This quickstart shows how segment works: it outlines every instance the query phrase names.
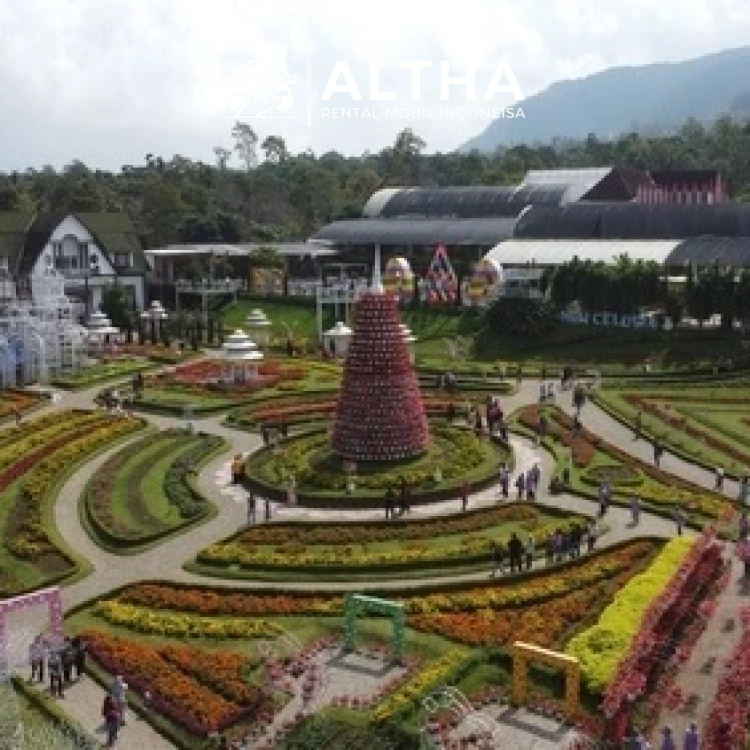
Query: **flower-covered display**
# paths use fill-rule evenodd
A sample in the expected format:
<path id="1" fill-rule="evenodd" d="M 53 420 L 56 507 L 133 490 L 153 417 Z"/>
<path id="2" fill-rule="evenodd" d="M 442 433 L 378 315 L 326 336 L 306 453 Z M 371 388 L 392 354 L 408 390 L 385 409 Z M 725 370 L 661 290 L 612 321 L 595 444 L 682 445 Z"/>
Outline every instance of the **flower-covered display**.
<path id="1" fill-rule="evenodd" d="M 332 446 L 342 456 L 358 461 L 386 461 L 403 459 L 423 453 L 430 441 L 430 434 L 417 378 L 401 331 L 396 299 L 388 295 L 366 294 L 355 307 L 354 331 L 346 359 L 342 388 L 336 413 Z"/>

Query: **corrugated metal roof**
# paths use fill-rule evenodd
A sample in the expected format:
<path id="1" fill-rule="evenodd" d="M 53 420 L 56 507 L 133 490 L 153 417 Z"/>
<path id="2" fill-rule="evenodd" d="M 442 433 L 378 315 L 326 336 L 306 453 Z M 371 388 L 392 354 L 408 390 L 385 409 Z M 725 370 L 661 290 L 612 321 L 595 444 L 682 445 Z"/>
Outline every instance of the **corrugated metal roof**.
<path id="1" fill-rule="evenodd" d="M 673 250 L 667 260 L 667 264 L 676 266 L 689 263 L 700 265 L 709 265 L 716 263 L 723 266 L 742 267 L 750 267 L 750 237 L 723 237 L 705 236 L 688 239 L 682 242 Z"/>
<path id="2" fill-rule="evenodd" d="M 310 241 L 326 241 L 340 245 L 434 245 L 438 244 L 459 245 L 491 245 L 513 236 L 515 219 L 509 218 L 437 219 L 422 219 L 400 218 L 396 219 L 374 218 L 340 221 L 324 226 L 312 237 Z"/>
<path id="3" fill-rule="evenodd" d="M 531 240 L 513 239 L 497 244 L 485 257 L 503 265 L 524 265 L 532 263 L 543 266 L 557 266 L 570 261 L 576 256 L 582 261 L 590 260 L 594 262 L 601 261 L 607 263 L 612 262 L 621 255 L 626 255 L 633 260 L 653 261 L 662 264 L 679 244 L 680 240 L 554 240 Z"/>

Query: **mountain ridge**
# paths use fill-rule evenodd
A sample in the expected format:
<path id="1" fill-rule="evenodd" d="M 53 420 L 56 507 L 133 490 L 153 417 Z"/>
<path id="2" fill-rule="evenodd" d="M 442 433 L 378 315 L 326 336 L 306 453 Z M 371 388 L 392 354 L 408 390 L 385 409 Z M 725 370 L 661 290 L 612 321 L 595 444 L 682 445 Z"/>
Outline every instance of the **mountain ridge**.
<path id="1" fill-rule="evenodd" d="M 583 139 L 591 133 L 600 138 L 615 138 L 629 131 L 666 133 L 677 131 L 690 117 L 709 123 L 723 114 L 744 117 L 750 116 L 750 78 L 745 71 L 750 70 L 750 45 L 717 52 L 680 62 L 662 62 L 610 68 L 582 78 L 559 81 L 516 105 L 524 110 L 524 118 L 495 119 L 483 131 L 460 147 L 459 151 L 466 153 L 475 150 L 487 153 L 515 145 L 549 142 L 556 138 Z"/>

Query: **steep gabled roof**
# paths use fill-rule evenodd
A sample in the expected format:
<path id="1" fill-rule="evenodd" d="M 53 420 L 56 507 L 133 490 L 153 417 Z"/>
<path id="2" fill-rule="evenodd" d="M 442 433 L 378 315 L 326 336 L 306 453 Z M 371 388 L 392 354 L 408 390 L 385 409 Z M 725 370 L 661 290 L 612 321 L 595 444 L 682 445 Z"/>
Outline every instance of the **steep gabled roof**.
<path id="1" fill-rule="evenodd" d="M 25 240 L 22 245 L 22 252 L 18 266 L 18 275 L 29 274 L 57 226 L 68 216 L 74 216 L 89 232 L 98 246 L 112 264 L 115 253 L 133 253 L 133 272 L 138 273 L 145 273 L 148 268 L 137 233 L 128 216 L 123 213 L 57 212 L 37 215 L 25 233 Z"/>
<path id="2" fill-rule="evenodd" d="M 29 214 L 13 211 L 0 211 L 0 257 L 8 258 L 8 265 L 11 272 L 15 272 L 19 259 L 23 253 L 26 234 L 33 217 Z"/>

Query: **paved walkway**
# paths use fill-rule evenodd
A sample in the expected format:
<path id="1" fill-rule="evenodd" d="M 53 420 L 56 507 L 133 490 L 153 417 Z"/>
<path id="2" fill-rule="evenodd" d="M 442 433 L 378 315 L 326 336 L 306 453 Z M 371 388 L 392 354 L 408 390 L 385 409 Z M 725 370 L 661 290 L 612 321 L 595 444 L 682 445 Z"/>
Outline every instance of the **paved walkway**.
<path id="1" fill-rule="evenodd" d="M 105 552 L 94 544 L 79 524 L 78 499 L 85 484 L 96 470 L 119 446 L 87 463 L 63 487 L 54 508 L 55 521 L 62 536 L 68 544 L 92 563 L 95 572 L 81 581 L 64 588 L 64 602 L 67 609 L 127 584 L 149 579 L 167 579 L 176 581 L 258 589 L 283 587 L 290 590 L 365 590 L 369 587 L 398 589 L 413 586 L 413 582 L 401 580 L 373 581 L 370 585 L 359 582 L 305 582 L 275 583 L 210 580 L 184 571 L 182 565 L 211 543 L 228 536 L 246 524 L 247 511 L 244 491 L 229 484 L 230 457 L 239 451 L 247 455 L 261 445 L 259 436 L 223 427 L 223 415 L 196 421 L 197 429 L 223 436 L 230 444 L 226 453 L 209 463 L 198 477 L 201 490 L 218 505 L 219 513 L 215 518 L 144 553 L 125 557 Z M 538 462 L 543 470 L 538 503 L 592 516 L 597 508 L 593 502 L 568 494 L 549 496 L 545 490 L 553 466 L 548 453 L 519 438 L 513 438 L 518 467 L 524 468 Z M 628 509 L 612 507 L 605 519 L 608 530 L 599 547 L 642 536 L 672 537 L 675 530 L 671 521 L 644 512 L 637 528 L 632 528 Z M 582 419 L 585 426 L 637 457 L 647 461 L 652 459 L 651 446 L 643 441 L 633 441 L 631 432 L 590 403 L 584 408 Z M 88 679 L 69 689 L 64 708 L 86 727 L 98 726 L 103 691 Z M 281 520 L 291 519 L 328 520 L 382 518 L 382 511 L 355 512 L 319 511 L 273 505 L 273 516 Z M 144 723 L 133 720 L 125 728 L 117 745 L 125 750 L 162 749 L 172 747 Z M 712 474 L 665 453 L 663 467 L 708 487 L 714 483 Z M 89 390 L 62 394 L 58 403 L 45 407 L 44 411 L 73 407 L 90 408 L 101 385 Z M 538 382 L 526 381 L 517 394 L 499 398 L 507 415 L 523 404 L 534 402 L 538 395 Z M 459 512 L 461 504 L 456 500 L 412 509 L 414 518 Z M 469 507 L 485 507 L 498 503 L 498 491 L 492 488 L 472 495 Z M 160 428 L 184 426 L 184 421 L 176 418 L 147 414 L 149 422 Z M 438 579 L 420 579 L 420 583 L 454 580 L 485 580 L 488 574 L 481 572 Z M 570 411 L 569 396 L 565 394 L 561 405 Z M 730 484 L 728 491 L 736 491 Z"/>

